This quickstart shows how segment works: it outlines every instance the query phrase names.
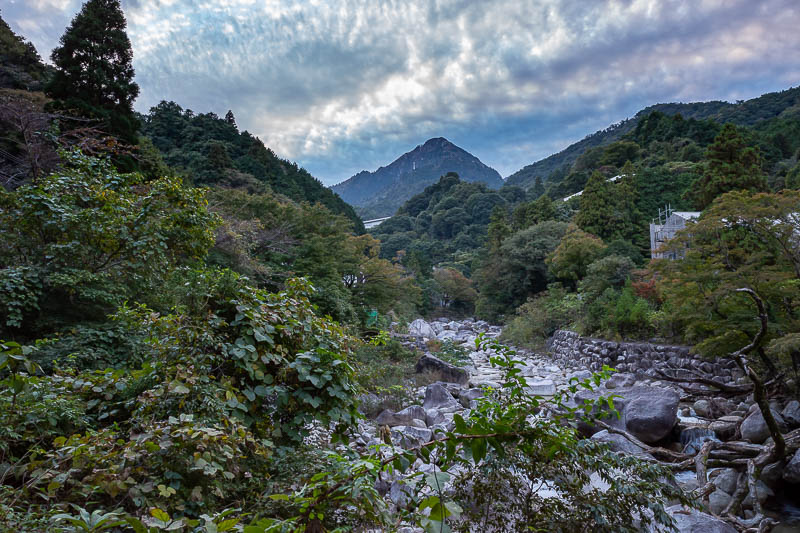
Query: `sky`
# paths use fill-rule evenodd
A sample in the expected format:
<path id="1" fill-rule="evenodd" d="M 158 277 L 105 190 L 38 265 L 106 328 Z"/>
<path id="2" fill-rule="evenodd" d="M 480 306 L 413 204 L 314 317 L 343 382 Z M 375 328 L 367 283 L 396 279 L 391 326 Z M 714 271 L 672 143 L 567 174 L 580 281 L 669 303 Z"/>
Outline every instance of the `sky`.
<path id="1" fill-rule="evenodd" d="M 791 0 L 122 0 L 134 53 L 134 66 L 141 91 L 134 107 L 143 113 L 162 100 L 172 100 L 198 113 L 233 111 L 240 128 L 250 131 L 281 156 L 296 161 L 327 185 L 340 182 L 361 170 L 374 170 L 432 137 L 445 137 L 480 158 L 504 177 L 654 103 L 744 99 L 800 85 L 800 1 Z M 81 0 L 0 0 L 0 12 L 15 32 L 29 39 L 45 59 L 81 5 Z"/>

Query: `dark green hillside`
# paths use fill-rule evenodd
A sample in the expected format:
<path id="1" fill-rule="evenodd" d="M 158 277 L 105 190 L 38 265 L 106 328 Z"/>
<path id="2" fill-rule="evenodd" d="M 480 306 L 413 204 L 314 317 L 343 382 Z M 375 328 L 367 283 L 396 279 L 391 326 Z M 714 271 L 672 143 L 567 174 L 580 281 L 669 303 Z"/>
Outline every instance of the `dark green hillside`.
<path id="1" fill-rule="evenodd" d="M 4 20 L 0 17 L 0 88 L 35 90 L 41 90 L 46 80 L 52 72 L 52 68 L 44 64 L 34 46 L 23 38 L 15 34 Z"/>
<path id="2" fill-rule="evenodd" d="M 274 191 L 296 201 L 322 204 L 334 213 L 345 215 L 357 225 L 357 231 L 363 231 L 363 227 L 353 208 L 304 169 L 296 164 L 280 158 L 259 139 L 246 131 L 239 132 L 231 111 L 223 119 L 213 113 L 197 114 L 173 102 L 163 101 L 142 118 L 142 133 L 150 138 L 169 166 L 187 172 L 197 185 L 216 185 L 249 189 L 258 188 L 258 184 L 267 184 Z"/>
<path id="3" fill-rule="evenodd" d="M 599 149 L 626 138 L 637 135 L 639 123 L 654 113 L 672 116 L 680 115 L 683 119 L 701 121 L 710 120 L 720 124 L 731 122 L 740 126 L 757 126 L 756 131 L 764 127 L 761 123 L 775 120 L 796 118 L 800 113 L 800 86 L 779 92 L 769 93 L 749 100 L 732 103 L 718 101 L 687 103 L 667 103 L 650 106 L 640 111 L 631 119 L 623 121 L 590 135 L 560 152 L 523 168 L 506 179 L 506 184 L 530 188 L 538 177 L 551 187 L 554 198 L 577 192 L 585 183 L 589 176 L 572 174 L 592 164 L 592 158 L 603 152 Z M 687 137 L 702 145 L 704 139 L 694 138 L 692 130 L 679 128 L 670 132 L 660 131 L 661 136 L 667 135 L 671 138 Z M 778 130 L 783 130 L 783 126 L 773 127 Z"/>

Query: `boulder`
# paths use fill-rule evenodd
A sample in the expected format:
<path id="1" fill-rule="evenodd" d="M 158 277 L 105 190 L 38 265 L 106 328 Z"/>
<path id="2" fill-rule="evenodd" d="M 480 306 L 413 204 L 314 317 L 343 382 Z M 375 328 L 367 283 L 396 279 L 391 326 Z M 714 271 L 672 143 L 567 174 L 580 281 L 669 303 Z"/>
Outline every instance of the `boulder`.
<path id="1" fill-rule="evenodd" d="M 653 459 L 644 449 L 636 445 L 623 436 L 618 434 L 608 432 L 607 430 L 603 430 L 590 437 L 593 439 L 608 444 L 611 450 L 617 452 L 636 456 L 647 459 Z"/>
<path id="2" fill-rule="evenodd" d="M 387 425 L 391 427 L 398 426 L 411 425 L 412 420 L 416 419 L 423 420 L 426 418 L 426 411 L 422 407 L 414 405 L 416 406 L 411 406 L 395 413 L 388 409 L 383 411 L 376 419 L 376 423 L 380 425 Z"/>
<path id="3" fill-rule="evenodd" d="M 792 428 L 800 427 L 800 403 L 796 400 L 792 400 L 786 405 L 781 413 L 781 415 L 786 423 Z"/>
<path id="4" fill-rule="evenodd" d="M 433 374 L 441 381 L 466 385 L 469 381 L 469 375 L 467 371 L 463 369 L 450 364 L 430 354 L 425 354 L 416 362 L 415 371 L 418 373 L 428 373 Z"/>
<path id="5" fill-rule="evenodd" d="M 692 406 L 697 416 L 704 418 L 712 418 L 712 409 L 711 402 L 705 399 L 701 399 L 694 402 L 693 406 Z"/>
<path id="6" fill-rule="evenodd" d="M 445 386 L 439 383 L 434 383 L 427 386 L 425 392 L 425 399 L 422 407 L 426 410 L 435 409 L 441 411 L 450 409 L 456 406 L 460 409 L 463 408 L 450 393 Z"/>
<path id="7" fill-rule="evenodd" d="M 756 444 L 761 444 L 770 437 L 770 432 L 760 410 L 755 410 L 743 421 L 740 427 L 742 438 Z M 783 419 L 777 411 L 772 410 L 772 414 L 775 418 L 777 423 L 781 426 L 785 426 Z"/>
<path id="8" fill-rule="evenodd" d="M 739 474 L 735 469 L 727 468 L 712 473 L 709 477 L 714 483 L 717 488 L 729 494 L 734 494 L 737 485 Z M 716 476 L 712 475 L 716 473 Z"/>
<path id="9" fill-rule="evenodd" d="M 774 492 L 760 479 L 755 481 L 755 485 L 756 493 L 758 501 L 763 504 L 766 500 L 773 496 L 774 496 Z M 752 498 L 752 494 L 748 492 L 748 494 L 743 501 L 742 504 L 745 508 L 752 508 L 753 504 Z"/>
<path id="10" fill-rule="evenodd" d="M 674 505 L 669 507 L 664 511 L 674 519 L 678 533 L 738 533 L 734 527 L 718 518 L 703 512 L 678 505 Z M 654 527 L 651 531 L 655 531 Z"/>
<path id="11" fill-rule="evenodd" d="M 424 320 L 420 318 L 413 321 L 409 324 L 408 329 L 409 334 L 412 335 L 428 339 L 436 338 L 436 333 L 430 324 L 429 324 Z"/>
<path id="12" fill-rule="evenodd" d="M 646 443 L 654 443 L 664 438 L 670 433 L 677 420 L 677 411 L 679 400 L 678 394 L 671 390 L 652 387 L 634 387 L 629 389 L 620 389 L 618 393 L 622 396 L 622 409 L 625 429 L 641 440 Z"/>
<path id="13" fill-rule="evenodd" d="M 462 390 L 459 395 L 459 400 L 462 405 L 466 408 L 471 407 L 471 402 L 479 398 L 484 396 L 484 391 L 479 388 L 472 388 L 470 389 Z"/>
<path id="14" fill-rule="evenodd" d="M 717 489 L 709 495 L 709 505 L 708 507 L 711 512 L 717 515 L 721 515 L 723 511 L 728 505 L 732 498 L 731 494 L 719 489 Z"/>
<path id="15" fill-rule="evenodd" d="M 531 394 L 537 396 L 552 396 L 556 394 L 556 388 L 554 383 L 552 379 L 543 379 L 541 380 L 533 381 L 528 383 L 527 391 Z"/>
<path id="16" fill-rule="evenodd" d="M 714 421 L 709 425 L 709 429 L 713 430 L 718 437 L 719 438 L 724 441 L 734 438 L 737 432 L 742 419 L 741 417 L 733 416 L 724 416 L 719 419 Z"/>
<path id="17" fill-rule="evenodd" d="M 445 424 L 446 420 L 445 416 L 437 409 L 427 409 L 425 421 L 428 427 L 432 427 L 438 424 Z"/>
<path id="18" fill-rule="evenodd" d="M 794 484 L 800 484 L 800 450 L 795 452 L 793 457 L 786 466 L 783 473 L 783 478 L 786 482 Z"/>
<path id="19" fill-rule="evenodd" d="M 619 418 L 610 414 L 603 420 L 610 425 L 629 432 L 642 441 L 649 444 L 654 443 L 669 435 L 677 421 L 679 395 L 670 389 L 642 385 L 614 390 L 614 394 L 621 397 L 614 399 L 614 406 L 620 414 Z M 600 391 L 582 391 L 575 395 L 575 401 L 579 404 L 586 400 L 594 401 L 601 396 L 606 396 Z M 597 428 L 586 427 L 582 425 L 580 430 L 592 433 L 598 432 Z"/>
<path id="20" fill-rule="evenodd" d="M 605 382 L 605 387 L 609 389 L 617 389 L 622 388 L 634 386 L 636 379 L 634 375 L 627 373 L 615 373 Z"/>
<path id="21" fill-rule="evenodd" d="M 392 443 L 406 449 L 414 447 L 432 440 L 433 432 L 429 429 L 425 429 L 412 426 L 399 426 L 392 428 L 391 435 Z"/>

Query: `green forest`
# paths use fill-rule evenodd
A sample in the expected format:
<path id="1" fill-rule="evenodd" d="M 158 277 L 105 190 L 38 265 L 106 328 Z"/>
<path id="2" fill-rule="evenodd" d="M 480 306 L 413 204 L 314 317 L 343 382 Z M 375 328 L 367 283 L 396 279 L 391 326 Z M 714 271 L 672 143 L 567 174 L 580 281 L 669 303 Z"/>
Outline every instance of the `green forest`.
<path id="1" fill-rule="evenodd" d="M 303 168 L 277 155 L 250 132 L 239 130 L 232 110 L 222 117 L 163 101 L 142 115 L 132 108 L 138 92 L 122 6 L 118 0 L 88 0 L 66 29 L 47 66 L 31 44 L 0 21 L 0 301 L 0 531 L 243 532 L 247 533 L 377 531 L 481 531 L 489 515 L 458 491 L 469 485 L 492 494 L 513 473 L 529 480 L 551 480 L 560 497 L 536 497 L 519 513 L 538 531 L 636 532 L 651 526 L 671 530 L 668 503 L 702 504 L 673 484 L 670 465 L 615 453 L 598 441 L 582 438 L 577 427 L 615 409 L 609 396 L 575 407 L 578 391 L 595 389 L 614 372 L 605 367 L 549 398 L 532 395 L 513 346 L 539 351 L 559 328 L 611 340 L 689 344 L 705 358 L 736 356 L 747 362 L 759 403 L 764 376 L 781 376 L 784 394 L 796 398 L 800 370 L 800 88 L 744 102 L 654 106 L 608 134 L 583 144 L 536 175 L 531 171 L 495 190 L 448 173 L 409 200 L 388 220 L 367 231 L 353 208 Z M 491 363 L 506 380 L 503 388 L 487 389 L 466 415 L 454 414 L 452 428 L 410 449 L 384 444 L 359 448 L 352 443 L 372 397 L 393 409 L 418 400 L 415 389 L 431 384 L 413 372 L 419 354 L 398 340 L 419 317 L 477 318 L 504 327 L 500 340 L 478 337 L 475 349 L 492 351 Z M 667 245 L 680 260 L 650 259 L 649 223 L 665 208 L 701 213 L 694 223 Z M 412 470 L 402 505 L 387 498 L 388 485 Z M 771 458 L 780 461 L 799 445 L 778 435 Z M 462 349 L 439 343 L 440 358 L 458 364 Z M 603 491 L 586 489 L 593 474 L 609 486 Z M 455 472 L 464 473 L 457 490 L 443 490 Z"/>

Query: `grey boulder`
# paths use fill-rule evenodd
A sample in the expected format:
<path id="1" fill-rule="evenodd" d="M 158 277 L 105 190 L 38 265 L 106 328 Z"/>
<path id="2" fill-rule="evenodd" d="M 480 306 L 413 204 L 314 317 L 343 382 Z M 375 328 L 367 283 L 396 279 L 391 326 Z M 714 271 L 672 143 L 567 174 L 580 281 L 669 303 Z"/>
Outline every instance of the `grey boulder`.
<path id="1" fill-rule="evenodd" d="M 380 425 L 387 425 L 391 427 L 400 426 L 411 425 L 412 420 L 417 419 L 422 420 L 426 420 L 426 411 L 422 407 L 413 405 L 395 413 L 388 409 L 383 411 L 376 419 L 376 423 Z"/>
<path id="2" fill-rule="evenodd" d="M 453 409 L 454 408 L 462 409 L 461 405 L 446 388 L 443 384 L 438 383 L 434 383 L 427 386 L 425 392 L 425 397 L 423 407 L 425 410 L 436 409 L 440 411 Z"/>
<path id="3" fill-rule="evenodd" d="M 416 373 L 431 374 L 435 376 L 439 381 L 454 383 L 461 385 L 466 385 L 469 380 L 469 375 L 467 371 L 462 368 L 452 365 L 430 354 L 424 354 L 417 362 L 415 368 Z"/>
<path id="4" fill-rule="evenodd" d="M 795 452 L 793 457 L 786 466 L 783 473 L 783 478 L 786 482 L 794 484 L 800 484 L 800 450 Z"/>
<path id="5" fill-rule="evenodd" d="M 756 444 L 761 444 L 770 437 L 770 432 L 765 420 L 760 410 L 756 410 L 745 418 L 741 425 L 740 429 L 742 438 Z M 772 414 L 779 426 L 785 426 L 783 419 L 777 411 L 771 410 Z"/>
<path id="6" fill-rule="evenodd" d="M 616 389 L 613 393 L 621 398 L 614 398 L 614 406 L 620 414 L 619 418 L 613 415 L 605 416 L 604 421 L 610 425 L 627 431 L 643 442 L 650 444 L 658 441 L 669 435 L 677 421 L 677 415 L 679 399 L 679 395 L 670 389 L 648 386 L 635 386 L 627 388 Z M 588 400 L 593 401 L 602 396 L 608 395 L 595 391 L 584 391 L 578 393 L 575 397 L 578 403 Z"/>
<path id="7" fill-rule="evenodd" d="M 781 414 L 786 423 L 792 428 L 796 427 L 800 427 L 800 403 L 796 400 L 792 400 L 785 406 Z"/>
<path id="8" fill-rule="evenodd" d="M 412 335 L 424 338 L 431 339 L 436 337 L 436 334 L 433 328 L 424 320 L 420 318 L 413 321 L 409 324 L 408 329 L 409 334 Z"/>
<path id="9" fill-rule="evenodd" d="M 686 508 L 680 505 L 674 505 L 669 507 L 664 511 L 674 519 L 678 533 L 738 533 L 734 527 L 718 518 L 706 513 L 697 510 Z"/>

